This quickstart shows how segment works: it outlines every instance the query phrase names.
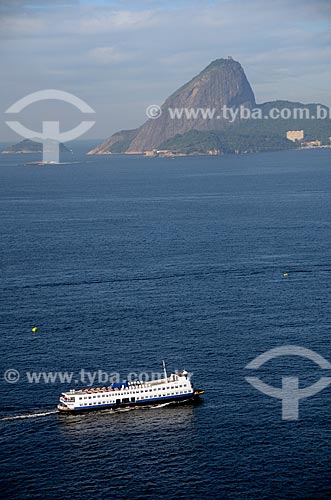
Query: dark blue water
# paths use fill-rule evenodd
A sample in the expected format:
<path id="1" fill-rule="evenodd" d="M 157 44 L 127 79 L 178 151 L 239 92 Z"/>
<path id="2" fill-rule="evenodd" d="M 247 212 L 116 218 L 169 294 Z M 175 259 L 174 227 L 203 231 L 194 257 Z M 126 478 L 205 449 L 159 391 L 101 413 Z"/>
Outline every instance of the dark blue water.
<path id="1" fill-rule="evenodd" d="M 331 273 L 331 150 L 237 156 L 233 157 L 156 159 L 109 157 L 82 157 L 80 162 L 61 166 L 20 166 L 23 157 L 2 157 L 0 170 L 1 284 L 1 438 L 2 496 L 7 499 L 131 499 L 183 498 L 268 499 L 330 498 L 331 489 L 331 388 L 301 402 L 299 421 L 281 421 L 281 401 L 260 394 L 245 381 L 247 363 L 266 350 L 290 343 L 313 349 L 331 361 L 330 281 Z M 193 382 L 206 390 L 203 403 L 196 406 L 174 406 L 117 413 L 105 412 L 61 417 L 53 412 L 61 391 L 76 385 L 59 383 L 28 383 L 26 371 L 73 371 L 77 377 L 80 369 L 126 373 L 159 371 L 162 358 L 167 360 L 169 369 L 185 368 L 193 372 Z M 305 386 L 318 380 L 322 371 L 310 361 L 291 357 L 272 362 L 256 376 L 279 387 L 282 375 L 298 375 Z M 3 373 L 11 367 L 19 371 L 22 379 L 16 384 L 4 383 Z"/>

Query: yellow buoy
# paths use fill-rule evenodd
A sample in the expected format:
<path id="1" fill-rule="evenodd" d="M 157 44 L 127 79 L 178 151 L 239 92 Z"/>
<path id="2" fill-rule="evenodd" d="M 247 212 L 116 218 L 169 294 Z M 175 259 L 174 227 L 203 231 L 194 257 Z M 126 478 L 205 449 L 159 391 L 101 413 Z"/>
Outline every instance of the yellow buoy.
<path id="1" fill-rule="evenodd" d="M 290 275 L 288 273 L 284 273 L 283 275 L 284 277 L 288 277 Z"/>
<path id="2" fill-rule="evenodd" d="M 35 333 L 36 332 L 38 331 L 38 328 L 36 327 L 34 327 L 30 330 Z"/>

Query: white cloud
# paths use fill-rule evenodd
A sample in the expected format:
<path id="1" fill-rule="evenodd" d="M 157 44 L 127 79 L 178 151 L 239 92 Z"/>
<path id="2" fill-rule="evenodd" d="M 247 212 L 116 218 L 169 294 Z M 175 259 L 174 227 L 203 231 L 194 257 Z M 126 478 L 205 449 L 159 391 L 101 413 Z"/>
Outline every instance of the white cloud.
<path id="1" fill-rule="evenodd" d="M 17 37 L 34 36 L 42 31 L 45 25 L 45 20 L 41 18 L 28 16 L 28 15 L 23 13 L 19 15 L 5 15 L 0 17 L 0 32 L 2 38 L 11 37 Z"/>
<path id="2" fill-rule="evenodd" d="M 75 33 L 90 34 L 100 34 L 114 30 L 116 31 L 132 29 L 140 29 L 145 28 L 154 24 L 154 13 L 150 11 L 140 11 L 136 12 L 124 11 L 113 11 L 108 9 L 97 12 L 93 12 L 91 16 L 85 12 L 80 19 L 74 20 L 71 24 L 71 28 Z"/>
<path id="3" fill-rule="evenodd" d="M 26 10 L 21 13 L 9 13 L 5 14 L 0 17 L 0 32 L 2 37 L 20 38 L 32 35 L 37 36 L 51 37 L 63 35 L 74 36 L 98 36 L 105 34 L 142 29 L 146 29 L 154 25 L 158 22 L 158 17 L 154 11 L 117 11 L 109 7 L 94 8 L 82 6 L 75 6 L 74 10 L 70 5 L 65 7 L 56 9 L 49 9 L 32 11 Z"/>
<path id="4" fill-rule="evenodd" d="M 87 56 L 94 62 L 98 64 L 105 64 L 114 63 L 126 60 L 130 58 L 130 55 L 119 51 L 114 48 L 115 47 L 106 46 L 104 47 L 98 47 L 91 49 L 87 52 Z"/>

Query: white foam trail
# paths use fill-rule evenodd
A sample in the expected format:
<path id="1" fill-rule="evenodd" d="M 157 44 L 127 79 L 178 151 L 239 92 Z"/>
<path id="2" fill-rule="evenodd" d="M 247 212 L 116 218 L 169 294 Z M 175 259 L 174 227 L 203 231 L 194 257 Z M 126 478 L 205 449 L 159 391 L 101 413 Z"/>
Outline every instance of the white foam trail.
<path id="1" fill-rule="evenodd" d="M 150 408 L 159 408 L 167 406 L 173 404 L 170 402 L 166 402 L 168 403 L 165 403 L 153 406 Z"/>
<path id="2" fill-rule="evenodd" d="M 158 405 L 144 406 L 139 407 L 137 408 L 146 409 L 156 409 L 167 406 L 173 404 L 173 402 L 165 402 L 167 403 L 157 404 Z"/>
<path id="3" fill-rule="evenodd" d="M 20 415 L 10 416 L 2 418 L 0 418 L 0 421 L 4 421 L 20 419 L 34 418 L 47 416 L 56 413 L 55 409 L 54 411 L 39 413 L 30 414 Z"/>

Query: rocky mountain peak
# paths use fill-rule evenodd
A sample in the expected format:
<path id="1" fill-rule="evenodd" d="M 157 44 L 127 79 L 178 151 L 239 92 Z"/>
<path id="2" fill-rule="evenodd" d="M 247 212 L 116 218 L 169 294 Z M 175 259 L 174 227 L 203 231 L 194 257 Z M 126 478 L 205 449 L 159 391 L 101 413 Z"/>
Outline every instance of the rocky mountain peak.
<path id="1" fill-rule="evenodd" d="M 157 148 L 161 143 L 178 134 L 184 134 L 191 130 L 205 131 L 216 130 L 222 130 L 230 124 L 221 114 L 221 106 L 237 107 L 241 105 L 251 108 L 255 106 L 255 99 L 254 94 L 240 63 L 229 57 L 214 60 L 196 76 L 169 96 L 161 107 L 162 113 L 157 119 L 149 119 L 140 127 L 132 131 L 122 131 L 114 135 L 89 154 L 107 153 L 119 147 L 124 151 L 133 152 L 141 152 Z M 216 112 L 214 118 L 206 118 L 201 115 L 193 119 L 187 117 L 184 112 L 181 118 L 171 118 L 169 109 L 180 109 L 215 108 Z"/>

